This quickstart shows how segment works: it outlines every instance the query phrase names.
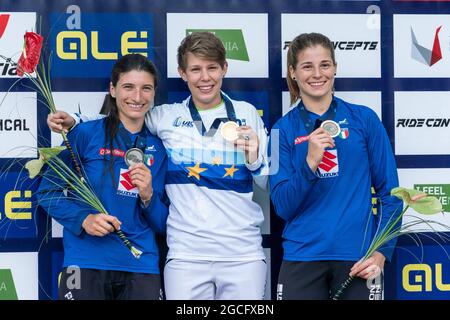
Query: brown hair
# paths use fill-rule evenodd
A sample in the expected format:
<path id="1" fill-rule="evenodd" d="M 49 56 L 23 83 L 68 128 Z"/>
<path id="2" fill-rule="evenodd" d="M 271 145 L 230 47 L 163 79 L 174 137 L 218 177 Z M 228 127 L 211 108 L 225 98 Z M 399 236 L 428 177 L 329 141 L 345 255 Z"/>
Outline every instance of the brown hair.
<path id="1" fill-rule="evenodd" d="M 291 104 L 292 104 L 300 98 L 300 91 L 298 85 L 295 80 L 291 78 L 289 67 L 291 67 L 295 70 L 298 62 L 297 57 L 299 52 L 312 47 L 319 45 L 330 51 L 331 58 L 334 65 L 336 64 L 334 49 L 333 45 L 330 39 L 324 35 L 319 33 L 304 33 L 299 35 L 290 43 L 289 48 L 287 54 L 287 74 L 286 78 L 288 87 L 289 88 Z"/>
<path id="2" fill-rule="evenodd" d="M 178 66 L 181 70 L 185 71 L 187 66 L 187 54 L 190 53 L 198 57 L 214 61 L 220 64 L 222 68 L 225 66 L 226 60 L 226 52 L 223 44 L 221 40 L 211 32 L 194 32 L 184 38 L 178 48 L 177 58 L 178 62 Z"/>

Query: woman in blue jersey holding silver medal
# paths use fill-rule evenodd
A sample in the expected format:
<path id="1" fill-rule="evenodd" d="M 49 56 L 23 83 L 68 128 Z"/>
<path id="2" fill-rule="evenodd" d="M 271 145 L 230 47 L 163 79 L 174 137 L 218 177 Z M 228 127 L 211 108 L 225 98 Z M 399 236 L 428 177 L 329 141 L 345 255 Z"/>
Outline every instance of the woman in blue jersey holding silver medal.
<path id="1" fill-rule="evenodd" d="M 85 177 L 109 214 L 93 212 L 91 208 L 80 201 L 75 201 L 70 190 L 64 191 L 57 180 L 44 178 L 41 183 L 38 195 L 40 205 L 57 221 L 64 226 L 64 268 L 59 279 L 59 299 L 160 299 L 159 253 L 155 240 L 155 232 L 164 233 L 168 210 L 164 194 L 164 182 L 167 164 L 166 151 L 160 140 L 149 132 L 144 123 L 145 114 L 153 104 L 157 82 L 157 72 L 155 66 L 144 56 L 137 54 L 130 54 L 124 56 L 115 63 L 111 74 L 110 95 L 106 98 L 109 114 L 106 118 L 81 124 L 67 135 L 82 166 Z M 128 251 L 114 231 L 122 230 L 130 242 L 142 252 L 141 257 L 135 257 Z M 65 150 L 60 156 L 70 165 L 72 165 L 68 154 Z M 48 169 L 46 174 L 51 174 Z"/>
<path id="2" fill-rule="evenodd" d="M 183 39 L 178 49 L 178 71 L 190 91 L 190 96 L 183 102 L 156 106 L 147 114 L 146 122 L 151 132 L 159 135 L 168 152 L 169 162 L 166 183 L 166 190 L 171 202 L 167 224 L 167 243 L 169 248 L 164 273 L 166 299 L 187 300 L 240 299 L 255 300 L 264 298 L 267 266 L 262 246 L 261 225 L 264 219 L 261 207 L 253 201 L 253 181 L 265 189 L 267 185 L 267 134 L 263 123 L 255 107 L 246 102 L 234 100 L 220 90 L 228 68 L 225 49 L 221 40 L 209 32 L 194 32 Z M 49 116 L 48 123 L 52 130 L 61 130 L 74 124 L 73 118 L 62 112 Z M 92 119 L 81 116 L 84 121 Z"/>
<path id="3" fill-rule="evenodd" d="M 340 299 L 370 299 L 370 289 L 365 281 L 383 268 L 386 259 L 390 259 L 396 242 L 393 240 L 363 263 L 357 262 L 365 253 L 378 225 L 382 228 L 401 205 L 400 201 L 390 195 L 390 190 L 398 185 L 398 181 L 395 161 L 389 140 L 382 124 L 375 113 L 365 106 L 355 105 L 334 96 L 333 89 L 337 66 L 331 41 L 321 33 L 300 34 L 291 42 L 287 55 L 287 79 L 292 105 L 291 110 L 274 125 L 271 134 L 271 145 L 278 138 L 279 149 L 272 151 L 272 159 L 279 157 L 279 170 L 270 176 L 271 197 L 277 214 L 284 220 L 283 243 L 284 254 L 277 287 L 277 299 L 331 299 L 349 275 L 356 277 Z M 372 185 L 381 204 L 379 213 L 376 218 L 372 213 Z"/>

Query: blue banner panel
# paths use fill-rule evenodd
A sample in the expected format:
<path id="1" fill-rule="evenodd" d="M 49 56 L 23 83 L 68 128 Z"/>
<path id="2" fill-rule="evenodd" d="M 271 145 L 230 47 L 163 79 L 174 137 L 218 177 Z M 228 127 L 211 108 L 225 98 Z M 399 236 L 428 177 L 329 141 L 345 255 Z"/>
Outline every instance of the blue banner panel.
<path id="1" fill-rule="evenodd" d="M 450 244 L 444 242 L 435 235 L 437 243 L 433 245 L 422 245 L 404 246 L 402 250 L 397 250 L 396 286 L 397 290 L 397 294 L 396 299 L 403 300 L 450 300 L 450 260 L 449 256 L 450 250 Z"/>
<path id="2" fill-rule="evenodd" d="M 5 172 L 1 175 L 0 182 L 0 237 L 2 240 L 22 238 L 35 238 L 38 236 L 35 192 L 37 188 L 37 180 L 30 180 L 24 172 L 20 173 L 12 172 Z"/>
<path id="3" fill-rule="evenodd" d="M 62 269 L 62 266 L 64 257 L 64 253 L 60 251 L 56 251 L 52 253 L 51 261 L 52 259 L 51 269 L 52 267 L 51 274 L 51 287 L 52 291 L 51 295 L 52 299 L 57 300 L 58 300 L 58 288 L 59 276 Z"/>
<path id="4" fill-rule="evenodd" d="M 50 13 L 51 30 L 52 72 L 52 77 L 71 78 L 109 78 L 114 62 L 123 55 L 130 53 L 139 53 L 153 59 L 153 23 L 151 14 L 136 13 L 132 14 L 122 13 L 96 13 L 70 14 Z"/>

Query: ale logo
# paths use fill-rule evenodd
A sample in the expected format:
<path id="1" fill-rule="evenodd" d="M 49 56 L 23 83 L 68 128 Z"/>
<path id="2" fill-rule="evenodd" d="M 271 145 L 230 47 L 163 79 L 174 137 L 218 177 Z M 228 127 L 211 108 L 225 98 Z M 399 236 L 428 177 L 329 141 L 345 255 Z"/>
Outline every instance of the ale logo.
<path id="1" fill-rule="evenodd" d="M 10 269 L 0 269 L 0 300 L 18 300 L 18 298 L 11 271 Z"/>
<path id="2" fill-rule="evenodd" d="M 186 35 L 196 32 L 202 32 L 207 31 L 212 33 L 216 35 L 223 43 L 226 50 L 226 55 L 227 59 L 229 59 L 250 62 L 242 30 L 240 29 L 186 29 Z"/>
<path id="3" fill-rule="evenodd" d="M 444 282 L 444 275 L 448 275 L 448 273 L 443 272 L 442 263 L 436 263 L 435 266 L 434 273 L 430 265 L 426 264 L 409 264 L 405 265 L 402 271 L 402 283 L 404 291 L 413 292 L 433 292 L 433 284 L 435 285 L 438 291 L 450 292 L 450 284 Z"/>

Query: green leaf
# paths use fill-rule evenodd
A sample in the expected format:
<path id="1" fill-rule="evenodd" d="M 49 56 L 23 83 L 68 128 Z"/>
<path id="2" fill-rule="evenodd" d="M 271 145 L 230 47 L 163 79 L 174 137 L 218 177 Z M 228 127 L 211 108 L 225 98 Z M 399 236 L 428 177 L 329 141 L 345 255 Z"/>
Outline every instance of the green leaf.
<path id="1" fill-rule="evenodd" d="M 30 179 L 34 179 L 40 172 L 45 163 L 50 159 L 56 156 L 62 151 L 66 149 L 66 147 L 64 146 L 56 146 L 58 147 L 48 148 L 39 148 L 39 159 L 36 159 L 28 161 L 25 165 L 25 167 L 28 171 Z"/>
<path id="2" fill-rule="evenodd" d="M 28 171 L 30 179 L 34 179 L 40 172 L 44 164 L 44 161 L 40 159 L 29 160 L 25 165 L 25 167 Z"/>
<path id="3" fill-rule="evenodd" d="M 401 187 L 391 189 L 391 195 L 396 196 L 412 208 L 417 212 L 421 214 L 428 215 L 435 214 L 443 211 L 442 205 L 440 201 L 434 196 L 430 196 L 425 193 L 418 190 L 405 188 Z"/>
<path id="4" fill-rule="evenodd" d="M 56 146 L 58 147 L 46 148 L 39 148 L 40 159 L 41 159 L 45 162 L 52 158 L 56 156 L 61 152 L 67 148 L 64 146 Z"/>

